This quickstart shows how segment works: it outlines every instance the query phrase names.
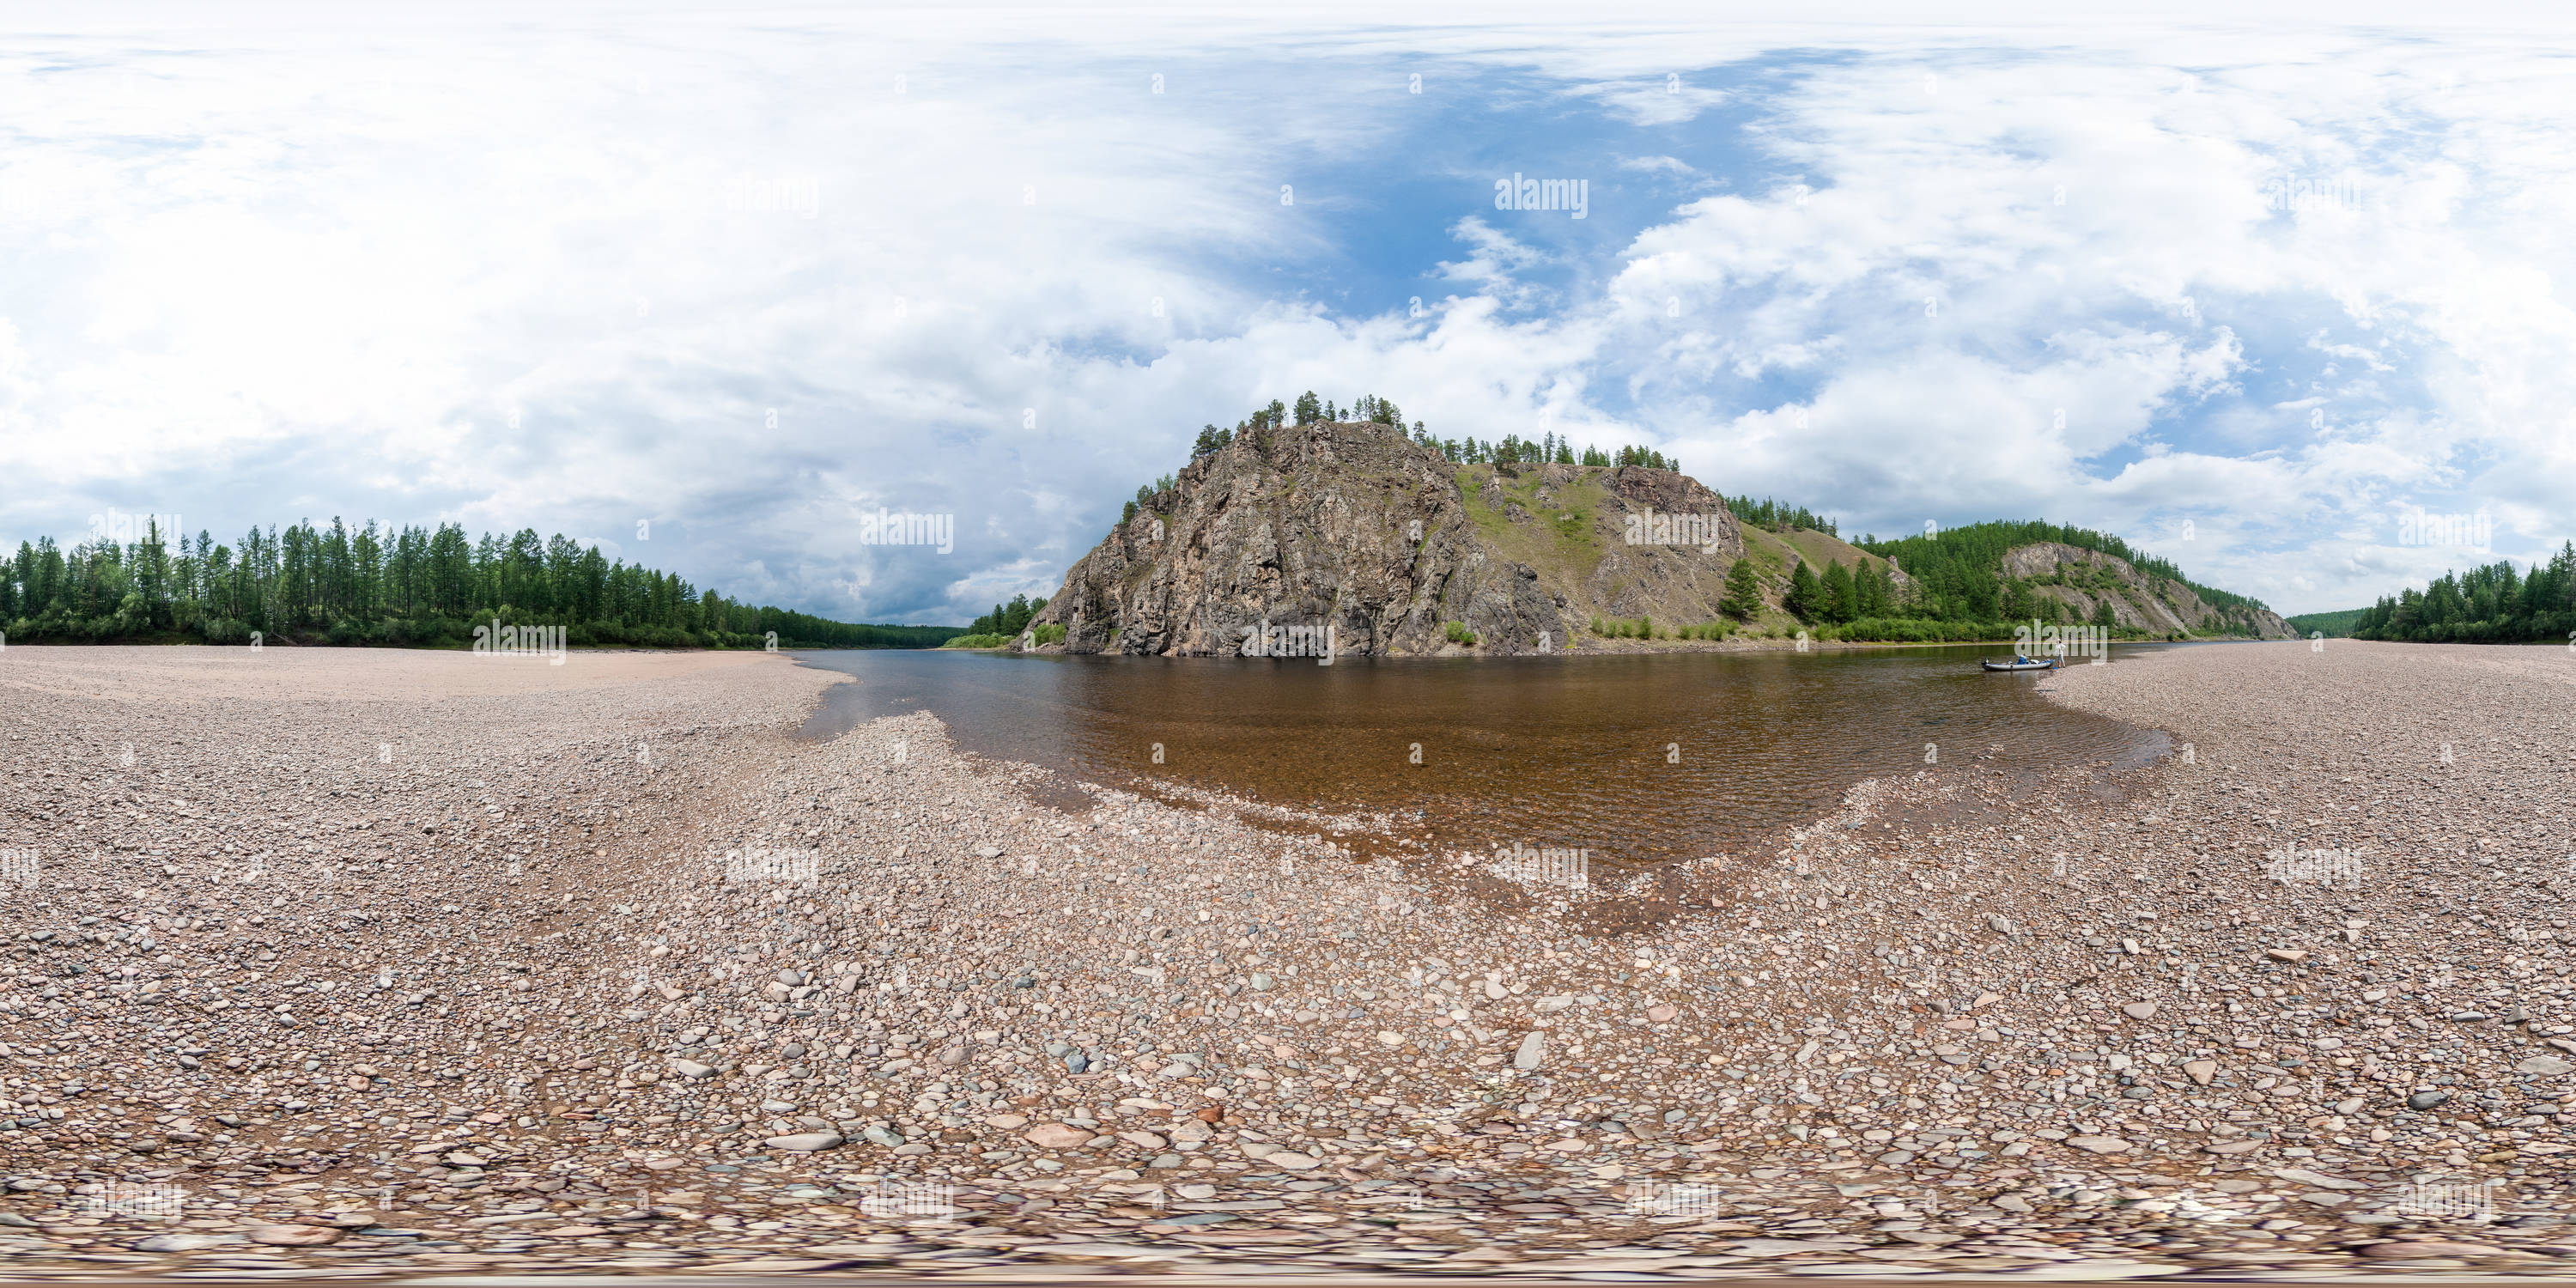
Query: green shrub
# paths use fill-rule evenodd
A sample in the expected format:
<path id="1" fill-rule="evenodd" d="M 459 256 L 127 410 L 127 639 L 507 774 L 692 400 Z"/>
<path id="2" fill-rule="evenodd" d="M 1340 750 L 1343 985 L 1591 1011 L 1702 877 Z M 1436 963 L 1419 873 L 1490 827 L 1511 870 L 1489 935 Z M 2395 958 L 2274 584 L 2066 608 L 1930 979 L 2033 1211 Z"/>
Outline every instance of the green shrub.
<path id="1" fill-rule="evenodd" d="M 1059 643 L 1065 639 L 1067 634 L 1066 626 L 1054 623 L 1041 623 L 1032 627 L 1031 632 L 1034 642 L 1039 645 Z"/>
<path id="2" fill-rule="evenodd" d="M 1467 629 L 1461 621 L 1450 621 L 1446 627 L 1446 637 L 1450 642 L 1470 646 L 1476 644 L 1478 638 L 1475 633 Z"/>
<path id="3" fill-rule="evenodd" d="M 1873 642 L 1929 643 L 2010 640 L 2014 633 L 2010 623 L 1932 620 L 1908 618 L 1864 618 L 1842 626 L 1818 631 L 1817 638 Z"/>

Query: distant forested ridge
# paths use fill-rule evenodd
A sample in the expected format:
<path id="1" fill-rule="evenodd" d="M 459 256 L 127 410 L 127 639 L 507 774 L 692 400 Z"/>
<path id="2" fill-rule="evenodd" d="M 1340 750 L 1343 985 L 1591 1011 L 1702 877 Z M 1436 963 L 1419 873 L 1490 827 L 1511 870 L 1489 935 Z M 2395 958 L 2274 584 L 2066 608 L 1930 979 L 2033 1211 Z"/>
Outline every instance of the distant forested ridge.
<path id="1" fill-rule="evenodd" d="M 2368 611 L 2364 608 L 2288 616 L 2285 620 L 2302 635 L 2320 635 L 2330 638 L 2348 638 L 2357 622 Z"/>
<path id="2" fill-rule="evenodd" d="M 1044 609 L 1047 601 L 1043 596 L 1033 600 L 1021 593 L 1006 604 L 996 604 L 992 612 L 977 618 L 965 632 L 945 642 L 944 648 L 998 648 L 1007 644 L 1028 628 L 1033 617 Z M 1041 626 L 1038 631 L 1042 642 L 1052 642 L 1063 637 L 1061 628 Z"/>
<path id="3" fill-rule="evenodd" d="M 1882 541 L 1866 535 L 1853 544 L 1873 555 L 1895 558 L 1915 584 L 1917 601 L 1929 611 L 1922 615 L 1955 620 L 2017 622 L 2031 616 L 2031 596 L 2023 581 L 2003 574 L 2006 552 L 2037 543 L 2053 542 L 2122 559 L 2140 572 L 2173 581 L 2189 589 L 2207 605 L 2224 613 L 2244 614 L 2269 610 L 2263 602 L 2190 581 L 2172 562 L 2134 550 L 2117 536 L 2043 521 L 1992 521 Z"/>
<path id="4" fill-rule="evenodd" d="M 238 547 L 217 544 L 206 531 L 171 542 L 153 521 L 133 543 L 93 538 L 65 550 L 49 537 L 19 544 L 14 559 L 0 560 L 0 618 L 10 642 L 190 639 L 219 644 L 246 643 L 256 631 L 267 642 L 342 645 L 443 646 L 467 643 L 476 624 L 562 626 L 567 644 L 730 648 L 761 646 L 774 631 L 781 647 L 937 647 L 961 628 L 848 624 L 772 607 L 752 607 L 694 587 L 677 575 L 610 559 L 563 536 L 543 539 L 532 529 L 470 541 L 461 525 L 348 528 L 336 517 L 327 529 L 307 523 L 246 533 Z"/>
<path id="5" fill-rule="evenodd" d="M 2508 560 L 2441 577 L 2421 592 L 2409 588 L 2362 611 L 2350 634 L 2357 639 L 2409 642 L 2517 642 L 2576 639 L 2576 542 L 2569 542 L 2545 564 L 2535 561 L 2527 574 L 2519 574 Z"/>

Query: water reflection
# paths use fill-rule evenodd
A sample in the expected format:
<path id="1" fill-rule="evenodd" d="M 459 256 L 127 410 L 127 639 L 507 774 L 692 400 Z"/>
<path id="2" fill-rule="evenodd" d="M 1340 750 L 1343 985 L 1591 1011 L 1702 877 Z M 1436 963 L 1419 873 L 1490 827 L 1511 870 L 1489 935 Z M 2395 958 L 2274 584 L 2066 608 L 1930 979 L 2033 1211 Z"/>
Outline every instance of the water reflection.
<path id="1" fill-rule="evenodd" d="M 1730 851 L 1831 810 L 1851 783 L 1987 754 L 2001 767 L 2050 767 L 2133 759 L 2155 740 L 2119 723 L 2066 710 L 2033 692 L 2051 676 L 1983 673 L 1976 662 L 1997 649 L 1970 647 L 1808 653 L 1699 653 L 1485 659 L 1250 659 L 1024 656 L 953 652 L 809 652 L 803 663 L 854 674 L 861 683 L 836 687 L 804 732 L 826 738 L 877 715 L 927 708 L 946 722 L 959 746 L 985 757 L 1026 761 L 1091 781 L 1132 787 L 1141 777 L 1327 812 L 1396 812 L 1436 848 L 1487 851 L 1513 844 L 1583 847 L 1601 861 L 1644 864 Z"/>

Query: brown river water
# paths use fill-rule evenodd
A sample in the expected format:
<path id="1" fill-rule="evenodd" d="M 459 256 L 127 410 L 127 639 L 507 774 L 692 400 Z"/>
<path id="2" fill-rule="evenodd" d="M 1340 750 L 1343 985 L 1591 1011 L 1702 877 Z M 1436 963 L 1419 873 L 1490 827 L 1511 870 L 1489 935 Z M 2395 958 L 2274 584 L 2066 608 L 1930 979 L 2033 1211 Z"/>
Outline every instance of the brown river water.
<path id="1" fill-rule="evenodd" d="M 1856 781 L 1949 766 L 2020 772 L 2142 763 L 2164 750 L 2164 736 L 2061 707 L 2036 692 L 2051 675 L 1983 673 L 1977 660 L 2009 655 L 2009 647 L 1960 646 L 1822 651 L 1339 660 L 1006 655 L 957 651 L 814 651 L 797 654 L 803 664 L 855 674 L 860 683 L 836 686 L 801 732 L 826 739 L 876 716 L 928 709 L 944 721 L 958 746 L 985 758 L 1033 763 L 1071 780 L 1170 795 L 1157 787 L 1215 792 L 1319 814 L 1391 816 L 1398 839 L 1442 851 L 1492 852 L 1508 846 L 1579 849 L 1619 867 L 1735 853 L 1832 812 Z M 2155 647 L 2115 646 L 2110 665 Z"/>

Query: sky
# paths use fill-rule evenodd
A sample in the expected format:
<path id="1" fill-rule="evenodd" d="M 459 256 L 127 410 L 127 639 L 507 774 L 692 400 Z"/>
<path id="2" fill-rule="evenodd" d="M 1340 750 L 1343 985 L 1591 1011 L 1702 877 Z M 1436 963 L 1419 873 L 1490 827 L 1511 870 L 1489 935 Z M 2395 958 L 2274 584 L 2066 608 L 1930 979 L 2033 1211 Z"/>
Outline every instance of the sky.
<path id="1" fill-rule="evenodd" d="M 2576 30 L 2527 30 L 2513 7 L 2445 6 L 2436 27 L 2398 7 L 1955 8 L 1927 27 L 1896 5 L 1628 9 L 1582 6 L 735 8 L 471 3 L 351 14 L 318 4 L 18 10 L 0 41 L 0 537 L 79 539 L 152 514 L 234 545 L 249 524 L 365 519 L 566 535 L 736 597 L 853 621 L 960 624 L 1012 594 L 1049 595 L 1142 483 L 1181 467 L 1202 424 L 1230 425 L 1271 398 L 1385 396 L 1439 435 L 1655 446 L 1709 487 L 1808 505 L 1855 535 L 2034 517 L 2104 530 L 2287 613 L 2357 607 L 2458 566 L 2547 556 L 2576 529 L 2576 238 Z M 1583 212 L 1496 208 L 1497 180 L 1580 180 Z M 950 549 L 872 541 L 877 512 L 954 515 Z"/>

